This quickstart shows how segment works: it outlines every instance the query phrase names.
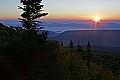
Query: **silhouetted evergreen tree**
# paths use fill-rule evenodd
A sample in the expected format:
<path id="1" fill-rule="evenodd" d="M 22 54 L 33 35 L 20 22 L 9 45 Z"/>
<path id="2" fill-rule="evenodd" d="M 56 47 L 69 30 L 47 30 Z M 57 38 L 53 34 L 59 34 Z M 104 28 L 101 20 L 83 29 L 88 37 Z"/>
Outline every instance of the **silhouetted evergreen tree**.
<path id="1" fill-rule="evenodd" d="M 78 39 L 77 51 L 77 52 L 81 54 L 82 58 L 85 56 L 85 52 L 81 45 L 80 46 L 80 41 Z"/>
<path id="2" fill-rule="evenodd" d="M 74 48 L 73 41 L 71 39 L 69 45 L 70 48 Z"/>
<path id="3" fill-rule="evenodd" d="M 0 29 L 3 25 L 4 26 L 1 22 L 0 25 Z"/>
<path id="4" fill-rule="evenodd" d="M 61 46 L 63 46 L 63 42 L 61 42 Z"/>
<path id="5" fill-rule="evenodd" d="M 23 4 L 23 7 L 18 6 L 20 10 L 21 9 L 23 10 L 23 14 L 22 12 L 21 16 L 23 18 L 19 18 L 22 23 L 22 26 L 26 29 L 27 29 L 29 33 L 30 31 L 32 35 L 33 33 L 36 34 L 37 34 L 36 30 L 38 30 L 42 28 L 43 27 L 38 27 L 40 26 L 39 23 L 41 22 L 37 21 L 36 20 L 36 19 L 41 17 L 44 16 L 45 16 L 49 13 L 45 13 L 41 12 L 44 10 L 42 9 L 44 5 L 41 4 L 41 1 L 43 0 L 23 0 L 19 1 Z"/>
<path id="6" fill-rule="evenodd" d="M 87 49 L 87 60 L 88 68 L 90 69 L 91 62 L 92 58 L 91 47 L 91 45 L 89 41 L 88 40 Z"/>
<path id="7" fill-rule="evenodd" d="M 80 54 L 82 52 L 82 48 L 80 44 L 80 41 L 78 40 L 77 50 Z"/>

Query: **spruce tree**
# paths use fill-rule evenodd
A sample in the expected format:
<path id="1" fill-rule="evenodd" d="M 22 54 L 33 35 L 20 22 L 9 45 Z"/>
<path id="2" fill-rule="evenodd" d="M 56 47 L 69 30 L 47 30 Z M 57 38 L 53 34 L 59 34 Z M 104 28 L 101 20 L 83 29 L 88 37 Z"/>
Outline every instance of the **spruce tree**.
<path id="1" fill-rule="evenodd" d="M 90 42 L 88 40 L 87 51 L 87 61 L 88 67 L 90 70 L 90 67 L 92 59 L 91 46 Z"/>
<path id="2" fill-rule="evenodd" d="M 78 53 L 81 53 L 82 52 L 82 48 L 80 44 L 80 43 L 79 39 L 78 42 L 77 49 Z"/>
<path id="3" fill-rule="evenodd" d="M 61 46 L 64 46 L 63 43 L 64 42 L 61 42 Z"/>
<path id="4" fill-rule="evenodd" d="M 20 1 L 23 6 L 23 7 L 18 6 L 20 10 L 21 8 L 23 11 L 23 13 L 21 15 L 22 18 L 19 18 L 19 19 L 22 24 L 22 28 L 23 26 L 25 30 L 28 30 L 28 32 L 33 31 L 35 31 L 40 29 L 43 27 L 39 27 L 40 25 L 39 26 L 40 21 L 35 20 L 43 16 L 45 16 L 49 13 L 44 13 L 43 10 L 44 5 L 41 4 L 42 0 L 22 0 Z"/>
<path id="5" fill-rule="evenodd" d="M 78 53 L 80 53 L 82 59 L 85 59 L 85 52 L 83 48 L 80 44 L 80 43 L 79 39 L 78 42 L 77 49 L 76 49 Z"/>
<path id="6" fill-rule="evenodd" d="M 70 48 L 74 48 L 73 41 L 71 39 L 69 45 Z"/>

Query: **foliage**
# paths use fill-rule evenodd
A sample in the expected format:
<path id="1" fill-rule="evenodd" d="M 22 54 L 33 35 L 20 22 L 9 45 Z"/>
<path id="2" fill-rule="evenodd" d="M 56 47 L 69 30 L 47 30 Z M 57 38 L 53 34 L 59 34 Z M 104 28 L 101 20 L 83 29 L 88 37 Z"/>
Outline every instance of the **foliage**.
<path id="1" fill-rule="evenodd" d="M 92 59 L 89 61 L 91 62 L 90 69 L 88 67 L 87 61 L 88 59 L 87 58 L 83 59 L 82 55 L 74 49 L 69 48 L 62 45 L 57 41 L 53 40 L 46 40 L 47 36 L 47 33 L 45 32 L 41 33 L 41 35 L 33 35 L 32 34 L 31 39 L 28 39 L 29 36 L 28 36 L 26 31 L 24 30 L 16 30 L 5 26 L 1 24 L 0 25 L 0 69 L 1 67 L 0 76 L 0 80 L 120 80 L 120 76 L 119 62 L 120 56 L 116 55 L 108 55 L 96 54 L 92 54 Z M 88 44 L 88 48 L 87 52 L 91 52 L 91 47 L 89 42 Z"/>
<path id="2" fill-rule="evenodd" d="M 87 61 L 83 61 L 81 58 L 81 55 L 72 50 L 70 50 L 66 48 L 66 49 L 62 47 L 61 49 L 60 47 L 60 52 L 59 61 L 61 65 L 61 72 L 62 70 L 61 76 L 61 80 L 118 80 L 120 79 L 119 74 L 113 73 L 109 70 L 103 68 L 99 65 L 97 65 L 94 63 L 91 64 L 91 68 L 89 70 L 87 63 Z"/>
<path id="3" fill-rule="evenodd" d="M 96 63 L 97 65 L 101 65 L 101 67 L 106 68 L 113 72 L 114 73 L 119 73 L 120 71 L 120 55 L 118 54 L 113 54 L 115 53 L 111 54 L 106 52 L 102 53 L 104 52 L 100 53 L 102 52 L 94 52 L 93 58 L 92 59 L 92 63 Z M 107 54 L 106 55 L 106 53 L 107 53 Z"/>
<path id="4" fill-rule="evenodd" d="M 18 30 L 18 31 L 12 28 L 6 27 L 8 26 L 1 25 L 0 28 L 0 63 L 0 68 L 3 70 L 0 73 L 1 76 L 0 77 L 1 80 L 5 79 L 8 80 L 27 80 L 25 79 L 33 80 L 46 79 L 41 77 L 43 77 L 50 76 L 49 79 L 53 79 L 55 78 L 54 73 L 58 71 L 57 70 L 55 66 L 56 65 L 57 67 L 57 49 L 60 46 L 58 41 L 46 41 L 48 33 L 47 32 L 43 32 L 39 35 L 33 35 L 32 34 L 31 39 L 29 39 L 26 30 Z M 43 76 L 42 76 L 41 71 L 38 70 L 43 70 Z M 52 72 L 53 72 L 53 75 L 51 72 L 49 75 L 49 71 Z M 53 77 L 50 77 L 51 73 Z M 35 72 L 38 71 L 38 73 Z"/>

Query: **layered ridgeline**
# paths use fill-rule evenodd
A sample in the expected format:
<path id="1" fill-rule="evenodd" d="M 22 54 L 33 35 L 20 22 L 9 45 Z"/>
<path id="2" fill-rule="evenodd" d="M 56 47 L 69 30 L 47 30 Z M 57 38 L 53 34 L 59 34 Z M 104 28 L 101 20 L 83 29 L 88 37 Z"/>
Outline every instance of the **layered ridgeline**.
<path id="1" fill-rule="evenodd" d="M 64 43 L 64 45 L 68 45 L 69 41 L 72 40 L 73 40 L 75 47 L 77 44 L 79 39 L 82 45 L 86 45 L 87 42 L 90 41 L 90 43 L 96 47 L 97 45 L 97 49 L 95 50 L 102 50 L 105 49 L 103 50 L 119 51 L 120 53 L 119 45 L 120 47 L 119 39 L 120 41 L 119 35 L 120 37 L 120 23 L 119 19 L 118 21 L 102 21 L 102 23 L 97 25 L 98 26 L 94 27 L 93 22 L 89 21 L 51 21 L 47 20 L 45 21 L 41 21 L 44 23 L 42 23 L 44 28 L 41 30 L 50 30 L 48 31 L 49 33 L 48 38 L 51 39 L 59 40 L 59 41 Z M 0 20 L 0 22 L 1 22 L 8 26 L 18 26 L 16 25 L 20 26 L 19 22 L 15 20 Z M 42 32 L 40 31 L 37 33 L 39 34 Z M 54 32 L 58 32 L 61 34 L 56 33 Z M 62 32 L 64 33 L 61 33 Z"/>
<path id="2" fill-rule="evenodd" d="M 76 21 L 72 20 L 74 21 L 68 20 L 63 21 L 65 20 L 62 21 L 61 19 L 61 21 L 57 20 L 59 21 L 51 20 L 42 20 L 42 27 L 45 27 L 41 30 L 47 30 L 55 32 L 59 32 L 60 33 L 65 31 L 74 30 L 120 30 L 120 21 L 118 20 L 114 20 L 108 21 L 110 20 L 101 21 L 101 23 L 96 25 L 96 28 L 95 25 L 92 21 L 86 20 L 80 20 Z M 7 26 L 21 26 L 21 23 L 17 20 L 0 20 L 0 23 L 2 23 Z"/>
<path id="3" fill-rule="evenodd" d="M 68 45 L 70 40 L 73 40 L 75 47 L 77 44 L 79 39 L 81 44 L 82 45 L 86 45 L 89 40 L 92 45 L 95 45 L 93 46 L 95 50 L 99 50 L 102 51 L 100 50 L 107 51 L 105 50 L 109 51 L 113 51 L 113 52 L 115 51 L 120 52 L 120 30 L 73 30 L 69 31 L 66 31 L 54 37 L 53 37 L 49 39 L 58 40 L 63 43 L 65 44 L 63 45 Z"/>

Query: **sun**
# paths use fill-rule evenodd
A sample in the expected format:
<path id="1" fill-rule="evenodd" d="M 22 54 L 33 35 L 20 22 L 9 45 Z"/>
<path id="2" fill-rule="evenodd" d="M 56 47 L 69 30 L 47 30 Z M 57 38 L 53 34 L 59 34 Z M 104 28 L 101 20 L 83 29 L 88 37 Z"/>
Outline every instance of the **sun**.
<path id="1" fill-rule="evenodd" d="M 100 22 L 100 17 L 99 16 L 95 16 L 94 18 L 93 16 L 93 21 L 96 23 Z"/>

